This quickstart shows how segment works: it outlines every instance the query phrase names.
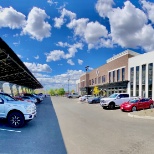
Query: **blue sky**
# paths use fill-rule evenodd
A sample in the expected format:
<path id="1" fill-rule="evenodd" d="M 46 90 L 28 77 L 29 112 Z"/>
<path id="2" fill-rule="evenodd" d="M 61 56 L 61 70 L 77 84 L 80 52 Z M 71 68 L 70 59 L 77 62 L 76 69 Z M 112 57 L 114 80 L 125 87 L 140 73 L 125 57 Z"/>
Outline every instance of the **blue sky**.
<path id="1" fill-rule="evenodd" d="M 154 1 L 152 0 L 147 1 L 145 0 L 132 0 L 128 1 L 122 0 L 74 0 L 38 0 L 40 1 L 32 0 L 21 1 L 19 0 L 0 0 L 0 35 L 5 42 L 9 45 L 25 64 L 28 68 L 46 89 L 53 88 L 59 88 L 64 87 L 67 91 L 68 85 L 68 78 L 70 78 L 70 89 L 75 89 L 75 82 L 85 71 L 85 66 L 89 65 L 89 71 L 98 67 L 106 63 L 106 60 L 110 58 L 114 55 L 128 49 L 141 53 L 153 51 L 154 49 Z"/>

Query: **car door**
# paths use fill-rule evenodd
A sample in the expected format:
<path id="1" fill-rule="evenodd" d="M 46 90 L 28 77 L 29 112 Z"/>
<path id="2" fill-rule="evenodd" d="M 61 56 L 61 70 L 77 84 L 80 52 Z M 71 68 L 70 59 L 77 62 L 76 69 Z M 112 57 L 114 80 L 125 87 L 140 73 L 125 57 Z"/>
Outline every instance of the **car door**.
<path id="1" fill-rule="evenodd" d="M 137 107 L 139 110 L 144 108 L 144 105 L 145 99 L 140 99 L 138 103 L 138 107 Z"/>
<path id="2" fill-rule="evenodd" d="M 144 108 L 149 108 L 150 104 L 150 99 L 146 98 L 143 105 L 144 105 Z"/>
<path id="3" fill-rule="evenodd" d="M 5 113 L 5 108 L 4 101 L 0 96 L 0 117 L 4 117 Z"/>

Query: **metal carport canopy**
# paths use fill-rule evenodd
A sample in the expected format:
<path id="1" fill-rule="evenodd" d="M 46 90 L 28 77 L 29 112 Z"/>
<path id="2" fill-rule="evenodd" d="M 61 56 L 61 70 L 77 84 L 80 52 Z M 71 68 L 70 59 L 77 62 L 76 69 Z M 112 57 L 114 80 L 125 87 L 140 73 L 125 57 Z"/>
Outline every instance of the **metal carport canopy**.
<path id="1" fill-rule="evenodd" d="M 43 86 L 41 84 L 34 76 L 25 65 L 14 52 L 2 39 L 1 37 L 0 40 L 0 81 L 3 81 L 11 83 L 22 86 L 27 87 L 32 89 L 43 88 Z"/>

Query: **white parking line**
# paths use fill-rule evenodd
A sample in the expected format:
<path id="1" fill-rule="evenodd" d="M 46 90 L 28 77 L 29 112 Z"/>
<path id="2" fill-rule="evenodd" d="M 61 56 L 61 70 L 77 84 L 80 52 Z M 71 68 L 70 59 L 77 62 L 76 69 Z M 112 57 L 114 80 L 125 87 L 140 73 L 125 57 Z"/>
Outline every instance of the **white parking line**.
<path id="1" fill-rule="evenodd" d="M 12 132 L 20 133 L 21 131 L 12 130 L 6 129 L 2 129 L 0 128 L 1 131 L 5 131 Z"/>

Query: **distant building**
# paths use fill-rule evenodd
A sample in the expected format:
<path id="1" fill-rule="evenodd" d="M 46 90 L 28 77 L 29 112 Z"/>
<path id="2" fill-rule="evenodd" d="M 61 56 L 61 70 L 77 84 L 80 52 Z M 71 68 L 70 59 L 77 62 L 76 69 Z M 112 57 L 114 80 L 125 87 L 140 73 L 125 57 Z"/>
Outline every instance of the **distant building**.
<path id="1" fill-rule="evenodd" d="M 130 81 L 128 84 L 128 91 L 131 96 L 141 96 L 148 97 L 154 99 L 154 51 L 152 52 L 150 52 L 138 55 L 138 56 L 130 58 L 128 61 L 128 80 Z"/>
<path id="2" fill-rule="evenodd" d="M 128 92 L 128 85 L 129 81 L 128 76 L 128 60 L 133 57 L 136 57 L 140 54 L 138 53 L 130 50 L 126 50 L 122 52 L 116 55 L 115 55 L 106 61 L 106 64 L 103 65 L 95 69 L 90 72 L 86 72 L 85 74 L 80 77 L 80 81 L 79 88 L 80 86 L 81 95 L 90 94 L 92 94 L 95 86 L 99 86 L 98 87 L 100 91 L 100 95 L 104 95 L 107 96 L 113 93 L 118 92 L 118 93 L 123 92 Z"/>

